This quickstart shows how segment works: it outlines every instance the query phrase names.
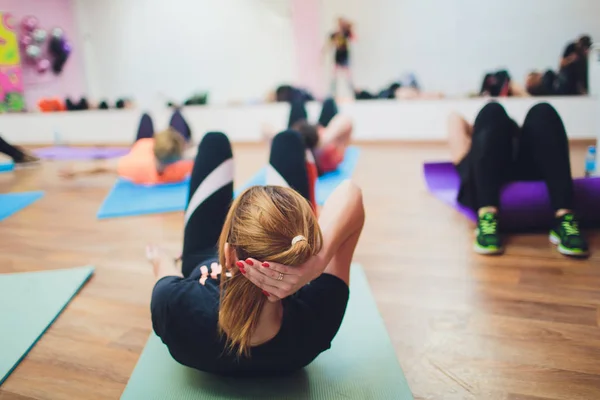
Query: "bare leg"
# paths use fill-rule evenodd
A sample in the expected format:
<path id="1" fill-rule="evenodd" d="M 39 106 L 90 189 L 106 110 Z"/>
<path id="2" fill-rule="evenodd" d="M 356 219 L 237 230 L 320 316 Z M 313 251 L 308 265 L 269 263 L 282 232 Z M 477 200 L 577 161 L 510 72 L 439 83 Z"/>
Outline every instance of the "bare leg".
<path id="1" fill-rule="evenodd" d="M 523 87 L 517 83 L 511 80 L 509 86 L 510 84 L 510 91 L 514 97 L 531 97 L 531 96 L 524 87 Z"/>
<path id="2" fill-rule="evenodd" d="M 352 72 L 349 66 L 344 66 L 346 67 L 341 67 L 340 70 L 345 79 L 349 89 L 353 96 L 354 94 L 354 86 L 353 81 Z"/>
<path id="3" fill-rule="evenodd" d="M 323 147 L 332 144 L 344 150 L 349 144 L 351 139 L 353 128 L 352 120 L 348 116 L 337 114 L 323 130 L 319 145 Z"/>
<path id="4" fill-rule="evenodd" d="M 463 117 L 456 113 L 451 113 L 448 119 L 447 125 L 448 127 L 448 142 L 450 150 L 451 161 L 455 164 L 458 164 L 466 155 L 471 147 L 472 127 Z"/>

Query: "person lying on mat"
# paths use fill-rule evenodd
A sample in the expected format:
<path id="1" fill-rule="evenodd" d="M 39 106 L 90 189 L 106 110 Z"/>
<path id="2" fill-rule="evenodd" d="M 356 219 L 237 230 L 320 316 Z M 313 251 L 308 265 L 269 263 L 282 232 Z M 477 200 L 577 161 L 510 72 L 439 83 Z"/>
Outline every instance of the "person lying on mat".
<path id="1" fill-rule="evenodd" d="M 350 264 L 364 223 L 364 211 L 361 190 L 349 180 L 340 185 L 325 204 L 318 221 L 310 201 L 310 186 L 316 182 L 310 179 L 306 166 L 306 151 L 299 133 L 289 130 L 276 135 L 272 142 L 267 178 L 268 186 L 252 186 L 233 200 L 233 161 L 230 143 L 224 133 L 208 132 L 199 145 L 193 171 L 184 222 L 182 265 L 181 270 L 155 246 L 148 246 L 147 253 L 157 280 L 152 293 L 151 310 L 153 329 L 166 345 L 174 359 L 183 365 L 211 373 L 234 376 L 267 376 L 290 373 L 308 365 L 322 352 L 328 349 L 342 322 L 349 295 Z M 261 283 L 263 290 L 252 282 Z"/>
<path id="2" fill-rule="evenodd" d="M 148 185 L 179 182 L 184 180 L 190 175 L 193 165 L 193 161 L 183 159 L 185 150 L 190 139 L 173 128 L 168 128 L 149 137 L 145 137 L 139 133 L 129 153 L 118 160 L 115 165 L 106 164 L 92 168 L 80 170 L 76 170 L 72 168 L 66 168 L 61 171 L 61 176 L 65 178 L 73 178 L 77 176 L 84 175 L 107 173 L 115 173 L 120 177 L 137 184 L 144 184 Z"/>
<path id="3" fill-rule="evenodd" d="M 317 168 L 319 176 L 336 170 L 344 159 L 346 150 L 350 143 L 353 130 L 353 125 L 352 121 L 348 116 L 339 114 L 335 101 L 331 98 L 324 101 L 319 119 L 317 124 L 311 124 L 307 121 L 308 117 L 304 102 L 296 101 L 291 103 L 290 115 L 288 124 L 288 128 L 298 131 L 302 136 L 306 147 L 312 152 Z M 266 137 L 271 138 L 275 132 L 271 127 L 266 127 L 264 132 Z"/>
<path id="4" fill-rule="evenodd" d="M 472 127 L 461 115 L 452 114 L 449 119 L 449 142 L 452 161 L 456 166 L 461 180 L 458 202 L 479 212 L 474 249 L 479 254 L 498 254 L 504 252 L 499 229 L 502 223 L 498 218 L 501 187 L 509 181 L 545 180 L 556 219 L 555 227 L 550 231 L 550 241 L 557 245 L 560 253 L 572 256 L 588 256 L 588 246 L 578 226 L 578 221 L 573 212 L 573 182 L 571 174 L 568 138 L 561 118 L 555 109 L 547 103 L 540 103 L 530 109 L 521 128 L 513 121 L 499 103 L 490 102 L 481 109 Z"/>
<path id="5" fill-rule="evenodd" d="M 40 159 L 30 154 L 24 150 L 18 147 L 14 146 L 7 142 L 0 136 L 0 153 L 4 154 L 10 157 L 13 161 L 15 165 L 27 165 L 34 164 L 40 161 Z"/>

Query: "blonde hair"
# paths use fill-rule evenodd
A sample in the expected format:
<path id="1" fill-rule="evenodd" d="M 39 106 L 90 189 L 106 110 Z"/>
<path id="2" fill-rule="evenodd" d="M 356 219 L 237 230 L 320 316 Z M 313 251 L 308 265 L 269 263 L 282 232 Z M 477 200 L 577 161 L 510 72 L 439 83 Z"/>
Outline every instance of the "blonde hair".
<path id="1" fill-rule="evenodd" d="M 180 160 L 182 158 L 185 145 L 185 140 L 181 134 L 175 129 L 171 127 L 163 131 L 158 132 L 154 134 L 154 155 L 157 160 L 162 163 L 169 163 Z"/>
<path id="2" fill-rule="evenodd" d="M 219 256 L 221 265 L 232 270 L 231 278 L 221 274 L 221 295 L 219 315 L 219 326 L 221 333 L 227 335 L 227 351 L 231 353 L 236 352 L 238 356 L 249 356 L 251 337 L 257 326 L 266 298 L 259 288 L 241 274 L 235 265 L 226 265 L 225 250 L 226 242 L 234 250 L 239 260 L 244 260 L 249 257 L 262 261 L 270 261 L 292 266 L 300 265 L 319 252 L 322 246 L 322 234 L 316 217 L 308 201 L 292 189 L 276 186 L 255 186 L 246 190 L 233 202 L 226 219 L 219 239 Z M 292 245 L 292 240 L 301 234 L 306 240 L 295 241 Z"/>

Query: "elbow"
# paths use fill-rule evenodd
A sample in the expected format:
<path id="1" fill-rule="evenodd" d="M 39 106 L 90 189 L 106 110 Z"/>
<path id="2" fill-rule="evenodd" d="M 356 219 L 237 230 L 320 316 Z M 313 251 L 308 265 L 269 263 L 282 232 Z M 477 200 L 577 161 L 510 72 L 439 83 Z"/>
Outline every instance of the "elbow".
<path id="1" fill-rule="evenodd" d="M 365 221 L 365 209 L 362 189 L 352 180 L 347 180 L 342 183 L 346 192 L 346 196 L 347 200 L 351 205 L 351 215 L 359 228 L 362 229 Z"/>

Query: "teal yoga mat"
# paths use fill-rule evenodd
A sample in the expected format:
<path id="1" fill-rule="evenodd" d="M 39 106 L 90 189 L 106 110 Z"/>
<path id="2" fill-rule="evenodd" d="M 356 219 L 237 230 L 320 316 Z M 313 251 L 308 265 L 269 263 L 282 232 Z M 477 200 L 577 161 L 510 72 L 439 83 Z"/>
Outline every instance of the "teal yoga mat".
<path id="1" fill-rule="evenodd" d="M 122 396 L 121 400 L 185 400 L 246 399 L 277 400 L 294 399 L 329 400 L 342 399 L 413 400 L 412 395 L 396 357 L 395 352 L 373 298 L 363 269 L 355 263 L 352 268 L 350 300 L 343 324 L 330 349 L 319 356 L 312 364 L 292 376 L 269 379 L 245 379 L 225 378 L 200 372 L 180 365 L 172 359 L 166 347 L 156 335 L 151 335 Z"/>
<path id="2" fill-rule="evenodd" d="M 0 222 L 33 203 L 42 197 L 43 197 L 44 191 L 36 191 L 32 192 L 12 193 L 0 194 Z"/>
<path id="3" fill-rule="evenodd" d="M 77 268 L 35 272 L 8 274 L 0 274 L 0 319 L 2 326 L 0 330 L 0 386 L 31 349 L 93 273 L 94 267 L 88 266 Z"/>
<path id="4" fill-rule="evenodd" d="M 119 178 L 106 197 L 97 214 L 98 219 L 102 219 L 162 213 L 184 211 L 187 201 L 189 179 L 179 183 L 148 186 L 135 184 Z M 353 173 L 359 157 L 359 149 L 355 147 L 349 147 L 346 152 L 344 160 L 337 170 L 324 175 L 318 179 L 316 186 L 316 199 L 318 204 L 322 205 L 341 182 L 351 177 Z M 248 187 L 256 185 L 264 185 L 266 181 L 266 170 L 263 168 L 236 192 L 236 196 Z"/>

